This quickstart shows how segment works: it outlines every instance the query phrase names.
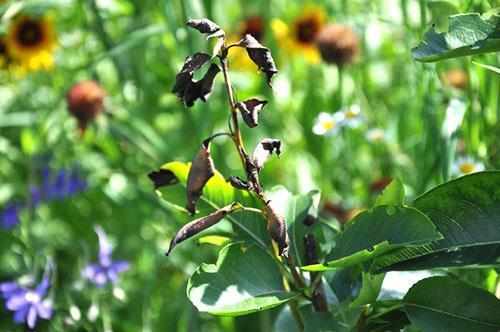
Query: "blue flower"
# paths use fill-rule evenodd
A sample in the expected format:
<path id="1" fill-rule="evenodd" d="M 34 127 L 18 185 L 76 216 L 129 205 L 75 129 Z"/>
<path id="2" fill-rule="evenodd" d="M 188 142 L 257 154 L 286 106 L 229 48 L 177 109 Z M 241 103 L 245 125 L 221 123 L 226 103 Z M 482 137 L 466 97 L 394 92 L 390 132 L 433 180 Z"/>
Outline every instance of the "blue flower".
<path id="1" fill-rule="evenodd" d="M 108 281 L 115 285 L 118 281 L 118 278 L 120 273 L 130 269 L 130 262 L 122 260 L 113 262 L 111 256 L 113 249 L 111 245 L 108 241 L 103 229 L 99 226 L 95 226 L 95 232 L 97 233 L 99 241 L 99 245 L 98 262 L 94 264 L 89 264 L 83 269 L 82 274 L 84 278 L 102 288 Z"/>
<path id="2" fill-rule="evenodd" d="M 20 219 L 19 215 L 20 211 L 22 208 L 22 204 L 18 202 L 11 202 L 7 204 L 6 205 L 1 215 L 1 219 L 2 227 L 5 229 L 9 229 L 15 227 L 20 223 Z"/>
<path id="3" fill-rule="evenodd" d="M 50 265 L 48 265 L 43 277 L 41 283 L 34 288 L 28 288 L 22 287 L 15 282 L 6 282 L 0 283 L 0 294 L 5 300 L 5 305 L 6 309 L 14 312 L 13 321 L 17 324 L 26 322 L 30 329 L 35 329 L 37 318 L 48 319 L 52 318 L 52 301 L 44 298 L 50 285 L 49 273 Z"/>

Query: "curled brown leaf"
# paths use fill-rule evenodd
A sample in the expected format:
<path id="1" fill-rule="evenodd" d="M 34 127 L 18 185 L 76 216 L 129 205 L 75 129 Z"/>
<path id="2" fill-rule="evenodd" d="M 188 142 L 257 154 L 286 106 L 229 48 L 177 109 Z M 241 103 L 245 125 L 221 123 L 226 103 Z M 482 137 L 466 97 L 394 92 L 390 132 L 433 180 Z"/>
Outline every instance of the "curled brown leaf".
<path id="1" fill-rule="evenodd" d="M 286 256 L 288 253 L 288 237 L 286 229 L 285 219 L 283 213 L 279 212 L 277 208 L 271 200 L 266 207 L 267 225 L 267 229 L 270 234 L 272 238 L 278 245 L 278 250 L 280 255 L 284 254 Z"/>
<path id="2" fill-rule="evenodd" d="M 272 153 L 276 153 L 279 156 L 281 153 L 281 141 L 276 139 L 272 139 L 266 138 L 261 141 L 257 146 L 254 151 L 252 159 L 253 159 L 253 163 L 259 172 L 263 167 L 265 162 L 268 160 Z"/>
<path id="3" fill-rule="evenodd" d="M 244 38 L 234 45 L 236 46 L 245 47 L 249 56 L 254 63 L 258 66 L 259 70 L 263 71 L 266 75 L 266 80 L 269 86 L 271 86 L 271 80 L 272 76 L 278 72 L 271 54 L 270 50 L 262 45 L 250 34 L 246 34 Z"/>
<path id="4" fill-rule="evenodd" d="M 206 139 L 202 144 L 192 163 L 188 176 L 187 183 L 187 203 L 186 208 L 192 216 L 194 215 L 196 202 L 202 193 L 203 188 L 208 180 L 215 174 L 214 164 L 210 154 L 210 139 Z"/>
<path id="5" fill-rule="evenodd" d="M 153 171 L 148 174 L 149 179 L 153 182 L 155 190 L 161 187 L 166 186 L 172 185 L 178 183 L 178 179 L 172 171 L 163 169 L 159 169 L 158 171 Z"/>
<path id="6" fill-rule="evenodd" d="M 237 189 L 244 190 L 249 190 L 251 189 L 251 185 L 247 182 L 237 176 L 230 176 L 229 181 L 232 186 Z"/>
<path id="7" fill-rule="evenodd" d="M 263 108 L 268 102 L 265 100 L 261 100 L 253 98 L 248 100 L 241 102 L 236 103 L 236 107 L 239 109 L 243 119 L 248 126 L 252 128 L 258 125 L 258 117 L 260 112 Z"/>
<path id="8" fill-rule="evenodd" d="M 233 202 L 233 203 L 222 208 L 208 215 L 192 221 L 182 227 L 176 234 L 171 241 L 169 248 L 166 254 L 168 256 L 174 247 L 181 242 L 216 224 L 226 216 L 240 207 L 239 203 Z"/>
<path id="9" fill-rule="evenodd" d="M 188 26 L 197 30 L 201 33 L 208 33 L 212 34 L 222 29 L 217 25 L 217 24 L 210 20 L 206 18 L 198 19 L 194 19 L 188 18 L 187 25 Z"/>
<path id="10" fill-rule="evenodd" d="M 219 66 L 215 64 L 212 64 L 207 71 L 202 79 L 195 81 L 193 79 L 194 72 L 210 61 L 211 57 L 209 54 L 203 53 L 197 53 L 192 57 L 187 57 L 181 70 L 176 77 L 176 83 L 172 89 L 172 93 L 176 93 L 183 102 L 186 107 L 191 107 L 198 98 L 205 102 L 211 93 L 215 77 L 221 70 Z"/>

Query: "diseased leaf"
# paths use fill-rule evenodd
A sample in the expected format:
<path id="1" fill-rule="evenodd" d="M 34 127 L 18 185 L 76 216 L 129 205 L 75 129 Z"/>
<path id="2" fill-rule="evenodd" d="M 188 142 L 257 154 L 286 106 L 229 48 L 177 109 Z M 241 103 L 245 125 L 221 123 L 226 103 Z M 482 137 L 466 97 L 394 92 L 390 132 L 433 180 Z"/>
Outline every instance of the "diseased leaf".
<path id="1" fill-rule="evenodd" d="M 175 246 L 185 240 L 214 225 L 217 223 L 230 213 L 234 211 L 238 207 L 238 203 L 235 202 L 229 205 L 228 205 L 213 213 L 208 215 L 192 221 L 182 227 L 176 234 L 171 241 L 169 248 L 166 254 L 168 256 Z"/>
<path id="2" fill-rule="evenodd" d="M 186 207 L 190 214 L 194 216 L 196 202 L 201 195 L 203 188 L 208 180 L 215 174 L 215 169 L 213 161 L 210 154 L 210 140 L 205 140 L 199 150 L 193 161 L 192 165 L 190 169 L 187 181 L 187 197 L 188 201 Z"/>
<path id="3" fill-rule="evenodd" d="M 404 299 L 406 311 L 412 324 L 423 331 L 454 331 L 458 332 L 483 331 L 500 331 L 500 301 L 493 294 L 464 282 L 446 277 L 432 277 L 420 281 L 411 287 Z"/>
<path id="4" fill-rule="evenodd" d="M 288 255 L 288 237 L 286 229 L 285 219 L 283 214 L 278 211 L 272 200 L 267 204 L 266 208 L 267 222 L 268 220 L 267 228 L 272 238 L 278 245 L 279 254 Z"/>
<path id="5" fill-rule="evenodd" d="M 201 264 L 190 278 L 187 288 L 187 296 L 200 312 L 207 312 L 218 315 L 239 316 L 275 307 L 297 296 L 299 294 L 284 290 L 282 275 L 274 258 L 261 247 L 253 245 L 247 248 L 240 243 L 232 243 L 223 248 L 220 252 L 216 264 Z"/>
<path id="6" fill-rule="evenodd" d="M 276 139 L 270 139 L 266 138 L 261 141 L 257 146 L 254 151 L 252 161 L 255 166 L 259 172 L 263 167 L 265 162 L 268 160 L 272 153 L 276 153 L 279 156 L 281 153 L 281 141 Z"/>
<path id="7" fill-rule="evenodd" d="M 425 62 L 431 62 L 444 59 L 471 55 L 490 52 L 496 52 L 500 50 L 500 16 L 494 15 L 487 19 L 482 18 L 478 13 L 468 13 L 450 16 L 448 32 L 442 33 L 438 33 L 434 27 L 430 28 L 425 34 L 422 42 L 412 50 L 413 59 Z"/>
<path id="8" fill-rule="evenodd" d="M 153 171 L 148 174 L 148 176 L 153 183 L 154 185 L 155 190 L 161 187 L 166 186 L 172 185 L 178 183 L 178 180 L 174 173 L 168 170 L 165 170 L 161 169 L 157 171 Z"/>
<path id="9" fill-rule="evenodd" d="M 194 72 L 210 61 L 211 57 L 209 54 L 203 53 L 197 53 L 192 57 L 186 57 L 183 67 L 176 77 L 176 82 L 172 90 L 172 92 L 178 95 L 186 107 L 191 107 L 198 98 L 205 102 L 211 93 L 213 85 L 213 82 L 216 76 L 221 70 L 219 66 L 215 64 L 212 64 L 207 71 L 202 79 L 195 81 L 193 79 Z"/>
<path id="10" fill-rule="evenodd" d="M 217 24 L 210 20 L 206 18 L 198 19 L 193 19 L 189 18 L 186 25 L 197 30 L 201 33 L 207 33 L 212 34 L 222 29 L 217 25 Z"/>
<path id="11" fill-rule="evenodd" d="M 249 190 L 250 188 L 250 184 L 237 176 L 230 176 L 229 181 L 232 186 L 237 189 L 244 190 Z"/>
<path id="12" fill-rule="evenodd" d="M 270 50 L 259 43 L 254 37 L 247 33 L 244 38 L 237 43 L 236 46 L 245 47 L 251 60 L 258 66 L 259 70 L 263 71 L 266 76 L 266 80 L 269 86 L 271 86 L 271 80 L 272 76 L 278 72 L 271 54 Z"/>
<path id="13" fill-rule="evenodd" d="M 265 100 L 260 100 L 253 98 L 242 102 L 238 102 L 235 106 L 239 109 L 243 119 L 248 126 L 252 128 L 258 125 L 258 117 L 260 112 L 263 108 L 268 102 Z"/>
<path id="14" fill-rule="evenodd" d="M 316 312 L 328 312 L 329 308 L 328 303 L 325 296 L 323 283 L 321 279 L 317 284 L 313 291 L 311 295 L 311 301 Z M 313 234 L 306 234 L 304 237 L 305 259 L 306 264 L 310 265 L 319 263 L 316 242 L 315 238 Z M 318 272 L 310 272 L 310 276 L 311 284 L 318 276 Z"/>

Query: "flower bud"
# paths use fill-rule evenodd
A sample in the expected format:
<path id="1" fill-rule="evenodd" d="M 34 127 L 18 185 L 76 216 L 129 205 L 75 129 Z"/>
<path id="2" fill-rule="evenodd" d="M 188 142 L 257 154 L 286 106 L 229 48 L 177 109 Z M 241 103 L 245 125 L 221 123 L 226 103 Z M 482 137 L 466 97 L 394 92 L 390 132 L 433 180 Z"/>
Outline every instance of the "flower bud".
<path id="1" fill-rule="evenodd" d="M 83 81 L 72 86 L 67 95 L 68 110 L 77 120 L 81 135 L 82 137 L 87 126 L 90 121 L 94 120 L 97 115 L 103 111 L 103 103 L 105 95 L 105 92 L 97 82 L 93 81 Z"/>

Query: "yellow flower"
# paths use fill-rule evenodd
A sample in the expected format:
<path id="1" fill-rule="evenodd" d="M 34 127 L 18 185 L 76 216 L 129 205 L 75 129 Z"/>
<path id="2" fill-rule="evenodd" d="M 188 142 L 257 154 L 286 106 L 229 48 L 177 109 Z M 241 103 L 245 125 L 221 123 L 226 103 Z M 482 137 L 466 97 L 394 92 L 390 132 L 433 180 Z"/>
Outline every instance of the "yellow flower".
<path id="1" fill-rule="evenodd" d="M 271 27 L 277 40 L 288 53 L 293 54 L 301 53 L 311 64 L 319 63 L 320 55 L 316 47 L 316 39 L 317 35 L 325 21 L 325 16 L 323 11 L 320 7 L 313 5 L 305 5 L 301 11 L 301 15 L 294 20 L 290 25 L 290 26 L 281 20 L 277 19 L 273 19 L 271 22 Z"/>
<path id="2" fill-rule="evenodd" d="M 19 72 L 23 72 L 31 70 L 46 69 L 51 69 L 53 66 L 53 51 L 57 43 L 53 27 L 49 21 L 45 18 L 37 18 L 26 16 L 21 16 L 15 19 L 6 35 L 6 43 L 9 54 L 18 65 Z"/>

